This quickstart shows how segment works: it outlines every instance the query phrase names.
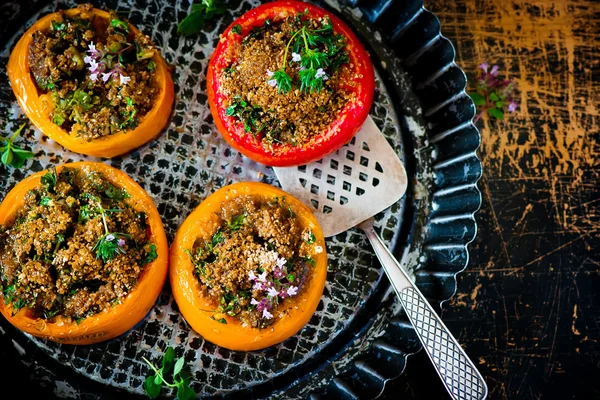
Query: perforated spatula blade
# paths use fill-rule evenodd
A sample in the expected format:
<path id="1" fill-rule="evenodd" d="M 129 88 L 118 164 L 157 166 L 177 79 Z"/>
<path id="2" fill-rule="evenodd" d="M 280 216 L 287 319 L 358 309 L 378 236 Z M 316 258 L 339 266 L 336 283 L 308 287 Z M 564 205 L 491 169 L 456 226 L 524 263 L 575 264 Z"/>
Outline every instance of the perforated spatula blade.
<path id="1" fill-rule="evenodd" d="M 403 196 L 407 187 L 407 175 L 402 163 L 393 149 L 370 117 L 368 117 L 362 128 L 349 143 L 325 158 L 307 165 L 298 167 L 273 168 L 284 190 L 295 196 L 306 204 L 313 207 L 313 211 L 321 224 L 325 237 L 333 236 L 355 226 L 366 219 L 388 208 Z"/>
<path id="2" fill-rule="evenodd" d="M 403 196 L 407 187 L 407 176 L 402 162 L 369 116 L 362 128 L 348 144 L 321 160 L 299 167 L 273 168 L 283 189 L 312 208 L 327 238 L 356 226 L 365 232 L 423 346 L 452 399 L 479 400 L 487 398 L 487 385 L 472 362 L 430 305 L 373 229 L 373 216 L 389 207 Z"/>

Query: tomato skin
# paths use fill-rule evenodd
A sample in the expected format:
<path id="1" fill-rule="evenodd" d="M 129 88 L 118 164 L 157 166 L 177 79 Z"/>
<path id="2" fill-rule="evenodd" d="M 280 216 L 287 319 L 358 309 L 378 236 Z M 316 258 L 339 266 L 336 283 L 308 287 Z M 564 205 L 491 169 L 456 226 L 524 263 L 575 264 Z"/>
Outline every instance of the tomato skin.
<path id="1" fill-rule="evenodd" d="M 210 61 L 207 73 L 207 87 L 208 99 L 215 124 L 226 141 L 233 147 L 249 158 L 259 163 L 277 167 L 301 165 L 318 160 L 335 151 L 345 144 L 360 130 L 370 111 L 374 94 L 374 70 L 368 54 L 358 39 L 348 26 L 334 15 L 323 9 L 307 3 L 296 1 L 275 1 L 252 9 L 233 22 L 223 33 Z M 349 68 L 350 72 L 343 77 L 347 82 L 353 82 L 353 100 L 348 103 L 325 131 L 314 136 L 309 142 L 302 146 L 276 145 L 272 154 L 250 135 L 244 131 L 243 124 L 234 117 L 226 117 L 227 96 L 220 91 L 222 70 L 230 65 L 243 39 L 253 28 L 263 26 L 266 19 L 277 21 L 298 13 L 307 10 L 310 16 L 318 18 L 326 16 L 330 18 L 335 32 L 343 34 L 346 38 L 350 59 Z M 241 28 L 241 34 L 233 33 L 232 28 L 238 24 Z"/>

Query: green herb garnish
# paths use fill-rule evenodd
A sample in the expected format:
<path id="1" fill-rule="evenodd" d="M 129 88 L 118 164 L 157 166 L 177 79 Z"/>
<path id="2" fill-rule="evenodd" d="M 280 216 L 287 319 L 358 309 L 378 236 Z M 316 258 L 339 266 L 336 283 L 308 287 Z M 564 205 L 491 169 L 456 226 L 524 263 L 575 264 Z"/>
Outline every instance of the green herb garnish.
<path id="1" fill-rule="evenodd" d="M 151 244 L 147 246 L 146 255 L 142 263 L 144 265 L 153 262 L 157 257 L 156 246 L 155 244 Z"/>
<path id="2" fill-rule="evenodd" d="M 206 21 L 211 19 L 216 15 L 224 14 L 226 12 L 226 8 L 224 4 L 222 4 L 220 0 L 202 0 L 201 4 L 192 4 L 191 11 L 189 15 L 179 23 L 177 31 L 179 35 L 186 36 L 199 32 L 203 27 Z"/>
<path id="3" fill-rule="evenodd" d="M 231 221 L 227 222 L 228 229 L 232 232 L 239 230 L 244 224 L 247 215 L 245 214 L 240 214 L 232 219 Z"/>
<path id="4" fill-rule="evenodd" d="M 316 242 L 316 238 L 312 231 L 309 231 L 308 233 L 308 237 L 306 241 L 307 244 L 314 244 Z"/>
<path id="5" fill-rule="evenodd" d="M 325 71 L 326 68 L 332 73 L 336 73 L 342 65 L 349 62 L 349 56 L 346 48 L 346 40 L 343 35 L 335 33 L 329 19 L 321 28 L 315 29 L 310 19 L 304 19 L 308 14 L 308 9 L 296 16 L 296 21 L 303 26 L 293 33 L 285 48 L 284 55 L 279 69 L 273 73 L 272 79 L 278 88 L 278 92 L 287 93 L 292 90 L 292 77 L 286 72 L 286 68 L 293 62 L 297 62 L 301 68 L 298 73 L 300 84 L 300 90 L 304 92 L 319 92 L 323 89 L 324 83 L 329 77 Z M 288 62 L 288 55 L 292 49 L 293 56 L 291 62 Z"/>
<path id="6" fill-rule="evenodd" d="M 259 125 L 258 120 L 260 117 L 263 110 L 260 106 L 251 105 L 239 97 L 236 97 L 234 102 L 226 109 L 226 116 L 231 116 L 236 117 L 244 124 L 244 131 L 255 135 L 259 133 L 264 129 L 264 125 Z"/>
<path id="7" fill-rule="evenodd" d="M 19 147 L 14 144 L 14 140 L 18 137 L 26 125 L 24 122 L 15 132 L 10 138 L 0 138 L 0 143 L 4 142 L 4 146 L 0 146 L 0 160 L 2 164 L 6 166 L 10 166 L 14 168 L 21 168 L 24 164 L 25 160 L 33 157 L 33 152 L 25 150 Z"/>
<path id="8" fill-rule="evenodd" d="M 150 367 L 154 372 L 154 374 L 146 378 L 143 385 L 145 390 L 149 397 L 153 399 L 159 396 L 163 384 L 172 388 L 177 388 L 177 400 L 195 400 L 196 394 L 190 386 L 190 376 L 182 370 L 186 359 L 182 357 L 175 361 L 175 353 L 173 347 L 168 347 L 166 350 L 162 360 L 162 364 L 161 369 L 157 367 L 144 357 L 142 358 Z M 164 377 L 172 373 L 173 381 L 169 383 Z"/>
<path id="9" fill-rule="evenodd" d="M 49 170 L 48 171 L 48 172 L 41 177 L 41 182 L 48 192 L 50 192 L 54 191 L 58 178 L 56 172 L 57 171 L 53 168 Z"/>
<path id="10" fill-rule="evenodd" d="M 231 31 L 236 34 L 241 35 L 242 31 L 242 28 L 240 24 L 237 24 L 232 27 Z"/>

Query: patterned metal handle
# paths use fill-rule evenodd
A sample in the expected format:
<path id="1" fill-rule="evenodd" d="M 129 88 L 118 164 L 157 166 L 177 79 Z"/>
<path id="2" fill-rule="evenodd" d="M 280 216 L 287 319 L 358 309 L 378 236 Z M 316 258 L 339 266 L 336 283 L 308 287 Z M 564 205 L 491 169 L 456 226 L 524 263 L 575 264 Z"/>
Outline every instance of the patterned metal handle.
<path id="1" fill-rule="evenodd" d="M 432 361 L 446 388 L 454 399 L 467 400 L 481 400 L 487 398 L 487 387 L 482 377 L 464 351 L 420 292 L 411 286 L 400 291 L 400 300 L 427 353 Z"/>
<path id="2" fill-rule="evenodd" d="M 458 400 L 482 400 L 486 398 L 488 390 L 484 380 L 472 362 L 424 297 L 409 278 L 374 230 L 371 219 L 358 225 L 366 234 L 372 246 L 400 300 L 407 315 L 435 368 L 452 398 Z"/>

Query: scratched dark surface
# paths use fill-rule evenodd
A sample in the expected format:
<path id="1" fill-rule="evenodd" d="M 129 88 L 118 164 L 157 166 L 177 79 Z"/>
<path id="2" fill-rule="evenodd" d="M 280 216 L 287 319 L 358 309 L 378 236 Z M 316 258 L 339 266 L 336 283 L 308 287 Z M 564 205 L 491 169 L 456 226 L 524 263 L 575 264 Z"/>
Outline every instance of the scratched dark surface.
<path id="1" fill-rule="evenodd" d="M 586 1 L 458 0 L 431 0 L 424 3 L 441 21 L 442 33 L 455 44 L 458 65 L 472 77 L 478 64 L 484 61 L 500 64 L 503 74 L 515 79 L 520 88 L 519 110 L 504 121 L 478 121 L 482 137 L 481 157 L 485 172 L 479 184 L 484 205 L 477 216 L 479 230 L 476 241 L 470 246 L 471 260 L 468 269 L 458 277 L 458 293 L 444 308 L 443 319 L 479 367 L 488 384 L 490 399 L 600 399 L 600 211 L 600 162 L 600 2 Z M 388 388 L 388 398 L 446 399 L 445 391 L 422 351 L 408 362 L 405 374 Z"/>
<path id="2" fill-rule="evenodd" d="M 502 74 L 515 79 L 520 89 L 519 110 L 504 121 L 481 120 L 478 124 L 482 137 L 482 146 L 479 153 L 484 166 L 484 175 L 479 184 L 483 199 L 483 206 L 477 217 L 479 231 L 475 242 L 470 247 L 471 259 L 467 270 L 458 276 L 458 292 L 444 308 L 443 319 L 478 366 L 489 387 L 489 399 L 600 399 L 600 211 L 599 166 L 600 105 L 600 2 L 579 0 L 549 1 L 495 0 L 429 0 L 424 5 L 440 18 L 443 33 L 456 47 L 458 65 L 472 78 L 478 64 L 484 61 L 500 64 Z M 384 398 L 447 399 L 444 389 L 423 351 L 410 358 L 404 375 L 389 384 Z M 1 378 L 6 389 L 10 385 Z"/>

